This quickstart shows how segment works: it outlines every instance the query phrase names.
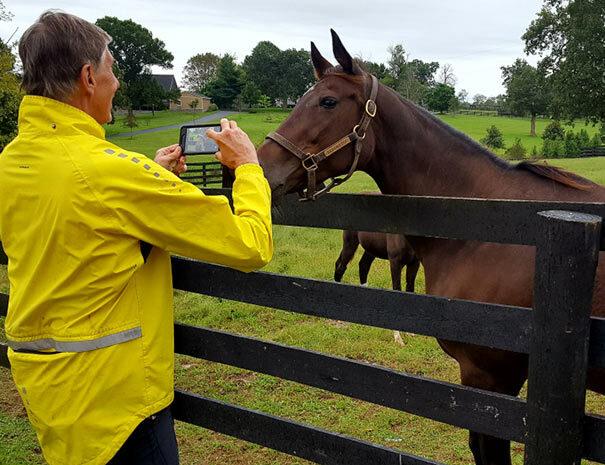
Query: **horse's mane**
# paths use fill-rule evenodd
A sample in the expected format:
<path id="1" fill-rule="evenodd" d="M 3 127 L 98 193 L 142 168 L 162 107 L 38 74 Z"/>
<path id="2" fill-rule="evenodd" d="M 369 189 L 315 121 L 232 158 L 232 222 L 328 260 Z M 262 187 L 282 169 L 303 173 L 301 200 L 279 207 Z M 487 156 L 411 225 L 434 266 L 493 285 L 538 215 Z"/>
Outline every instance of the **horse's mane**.
<path id="1" fill-rule="evenodd" d="M 562 168 L 546 164 L 546 162 L 539 162 L 523 161 L 516 164 L 512 164 L 499 157 L 465 134 L 449 125 L 429 112 L 425 109 L 396 93 L 400 100 L 405 104 L 412 106 L 433 122 L 445 130 L 451 135 L 462 140 L 476 151 L 487 157 L 493 162 L 502 168 L 510 170 L 524 170 L 540 177 L 549 179 L 571 188 L 581 190 L 591 190 L 599 185 L 583 177 Z"/>
<path id="2" fill-rule="evenodd" d="M 525 170 L 542 177 L 547 178 L 569 187 L 580 190 L 590 190 L 598 186 L 598 184 L 567 170 L 542 163 L 524 161 L 515 165 L 514 168 L 520 170 Z"/>

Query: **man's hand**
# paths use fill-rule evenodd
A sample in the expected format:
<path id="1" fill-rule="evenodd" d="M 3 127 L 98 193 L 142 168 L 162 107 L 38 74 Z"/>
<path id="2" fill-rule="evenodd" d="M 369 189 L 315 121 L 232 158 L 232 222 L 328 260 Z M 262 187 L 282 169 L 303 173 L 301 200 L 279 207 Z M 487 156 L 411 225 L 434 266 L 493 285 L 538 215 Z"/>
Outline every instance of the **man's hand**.
<path id="1" fill-rule="evenodd" d="M 166 169 L 179 176 L 187 170 L 186 161 L 186 157 L 182 155 L 182 151 L 178 143 L 170 146 L 157 150 L 154 161 Z"/>
<path id="2" fill-rule="evenodd" d="M 257 154 L 254 146 L 245 132 L 240 129 L 235 121 L 230 121 L 225 118 L 220 120 L 221 132 L 217 132 L 211 129 L 206 132 L 207 136 L 217 142 L 219 150 L 215 155 L 218 160 L 224 165 L 233 170 L 239 166 L 248 163 L 258 164 Z"/>

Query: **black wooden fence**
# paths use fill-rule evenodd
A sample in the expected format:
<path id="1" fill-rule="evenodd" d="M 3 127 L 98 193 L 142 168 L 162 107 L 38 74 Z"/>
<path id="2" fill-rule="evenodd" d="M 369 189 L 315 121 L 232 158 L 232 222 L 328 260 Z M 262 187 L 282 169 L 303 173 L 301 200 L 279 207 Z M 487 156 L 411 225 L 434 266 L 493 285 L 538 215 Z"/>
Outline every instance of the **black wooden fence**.
<path id="1" fill-rule="evenodd" d="M 176 352 L 290 380 L 461 427 L 526 444 L 526 465 L 569 465 L 578 463 L 581 456 L 605 464 L 605 418 L 583 412 L 587 366 L 605 367 L 605 320 L 589 316 L 598 250 L 605 250 L 605 236 L 601 231 L 601 219 L 605 214 L 605 204 L 591 204 L 331 194 L 316 202 L 299 203 L 292 197 L 274 213 L 275 224 L 390 232 L 446 238 L 533 245 L 537 246 L 534 309 L 441 298 L 261 272 L 245 274 L 227 268 L 177 257 L 173 258 L 174 285 L 177 289 L 315 316 L 416 333 L 529 354 L 530 372 L 527 401 L 512 397 L 407 374 L 364 363 L 210 329 L 175 324 Z M 436 463 L 399 451 L 190 393 L 177 391 L 174 408 L 175 418 L 322 464 L 371 465 L 431 464 Z M 5 313 L 9 296 L 0 294 L 0 312 Z M 0 352 L 0 362 L 7 367 L 6 346 Z M 229 194 L 229 190 L 206 190 L 215 194 Z"/>
<path id="2" fill-rule="evenodd" d="M 223 183 L 223 165 L 217 161 L 210 161 L 208 162 L 195 162 L 187 163 L 187 171 L 181 175 L 182 179 L 199 187 L 205 187 L 215 185 L 225 187 Z"/>
<path id="3" fill-rule="evenodd" d="M 605 156 L 605 146 L 596 146 L 594 147 L 588 147 L 582 148 L 581 157 L 594 157 Z"/>

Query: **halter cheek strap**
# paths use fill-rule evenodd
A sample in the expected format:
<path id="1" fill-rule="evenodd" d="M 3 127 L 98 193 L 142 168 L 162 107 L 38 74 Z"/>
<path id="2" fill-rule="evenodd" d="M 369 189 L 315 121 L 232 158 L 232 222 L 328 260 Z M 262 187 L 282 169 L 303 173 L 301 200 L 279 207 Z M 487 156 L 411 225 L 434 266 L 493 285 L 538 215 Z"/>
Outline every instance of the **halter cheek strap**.
<path id="1" fill-rule="evenodd" d="M 276 132 L 269 133 L 266 138 L 274 141 L 301 160 L 301 164 L 307 173 L 308 182 L 306 191 L 303 192 L 304 198 L 300 200 L 313 200 L 326 193 L 336 186 L 348 180 L 356 169 L 362 149 L 362 142 L 366 136 L 366 132 L 377 111 L 376 98 L 378 90 L 378 79 L 372 74 L 372 85 L 370 95 L 365 104 L 364 112 L 360 121 L 352 130 L 353 131 L 325 149 L 315 154 L 305 153 L 300 148 L 283 136 Z M 355 141 L 354 154 L 354 159 L 347 174 L 342 177 L 332 177 L 329 185 L 324 187 L 316 192 L 316 172 L 318 168 L 318 164 L 333 154 L 339 151 Z"/>

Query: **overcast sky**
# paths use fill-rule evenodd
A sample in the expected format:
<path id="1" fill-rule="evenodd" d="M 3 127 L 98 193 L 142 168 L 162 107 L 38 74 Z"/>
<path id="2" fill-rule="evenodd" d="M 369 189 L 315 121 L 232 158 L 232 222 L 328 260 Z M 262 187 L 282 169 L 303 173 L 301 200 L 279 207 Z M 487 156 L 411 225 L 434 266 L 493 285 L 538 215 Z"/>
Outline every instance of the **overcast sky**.
<path id="1" fill-rule="evenodd" d="M 308 50 L 312 39 L 326 58 L 333 62 L 329 29 L 334 28 L 351 54 L 384 64 L 388 59 L 388 46 L 402 43 L 411 58 L 451 64 L 458 81 L 455 89 L 466 89 L 470 96 L 480 93 L 489 96 L 503 93 L 500 66 L 510 64 L 518 57 L 524 57 L 521 36 L 542 5 L 542 0 L 362 0 L 302 0 L 298 1 L 256 0 L 205 1 L 193 0 L 107 0 L 100 2 L 88 0 L 1 0 L 14 15 L 12 22 L 0 22 L 0 38 L 6 40 L 18 28 L 16 39 L 46 9 L 56 8 L 82 17 L 92 22 L 103 16 L 115 16 L 122 19 L 131 19 L 151 30 L 154 35 L 165 42 L 167 48 L 175 57 L 173 71 L 154 68 L 154 72 L 173 73 L 180 84 L 183 66 L 192 55 L 209 51 L 217 54 L 232 53 L 241 61 L 260 40 L 269 40 L 281 48 L 303 48 Z M 528 61 L 535 63 L 536 59 L 531 56 Z"/>

